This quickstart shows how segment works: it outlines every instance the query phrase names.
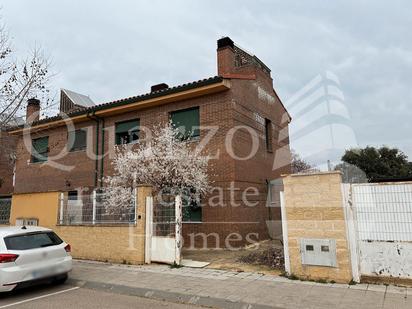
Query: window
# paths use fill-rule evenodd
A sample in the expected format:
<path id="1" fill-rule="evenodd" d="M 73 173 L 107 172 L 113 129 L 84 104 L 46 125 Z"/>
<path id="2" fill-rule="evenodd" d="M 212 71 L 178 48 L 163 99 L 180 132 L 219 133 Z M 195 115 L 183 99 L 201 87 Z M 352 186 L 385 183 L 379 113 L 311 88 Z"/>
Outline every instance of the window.
<path id="1" fill-rule="evenodd" d="M 80 129 L 78 130 L 69 132 L 68 135 L 68 148 L 69 152 L 82 150 L 86 149 L 87 143 L 87 131 L 84 129 Z"/>
<path id="2" fill-rule="evenodd" d="M 265 119 L 265 134 L 266 148 L 268 152 L 272 152 L 273 150 L 272 145 L 273 139 L 272 124 L 270 120 L 269 119 Z"/>
<path id="3" fill-rule="evenodd" d="M 138 140 L 139 136 L 139 120 L 137 119 L 138 120 L 134 120 L 118 123 L 117 122 L 116 127 L 115 134 L 116 134 L 115 139 L 116 144 L 119 145 L 132 143 Z"/>
<path id="4" fill-rule="evenodd" d="M 30 233 L 19 235 L 5 237 L 4 241 L 8 250 L 27 250 L 40 248 L 59 245 L 64 242 L 53 232 L 33 232 L 35 233 Z"/>
<path id="5" fill-rule="evenodd" d="M 48 137 L 43 137 L 41 138 L 33 139 L 32 142 L 32 149 L 31 162 L 33 163 L 42 162 L 46 162 L 48 157 L 48 150 L 49 152 L 48 145 Z"/>
<path id="6" fill-rule="evenodd" d="M 78 200 L 78 192 L 76 191 L 69 191 L 68 194 L 68 200 L 74 201 Z"/>
<path id="7" fill-rule="evenodd" d="M 172 125 L 179 130 L 178 140 L 185 140 L 194 138 L 198 138 L 200 136 L 200 132 L 199 128 L 200 124 L 199 117 L 199 107 L 183 110 L 175 111 L 171 113 L 171 117 Z"/>
<path id="8" fill-rule="evenodd" d="M 9 224 L 10 215 L 11 205 L 11 198 L 9 197 L 6 198 L 0 197 L 0 224 Z"/>
<path id="9" fill-rule="evenodd" d="M 202 220 L 202 209 L 200 197 L 193 189 L 190 189 L 182 195 L 182 216 L 183 222 L 201 222 Z"/>

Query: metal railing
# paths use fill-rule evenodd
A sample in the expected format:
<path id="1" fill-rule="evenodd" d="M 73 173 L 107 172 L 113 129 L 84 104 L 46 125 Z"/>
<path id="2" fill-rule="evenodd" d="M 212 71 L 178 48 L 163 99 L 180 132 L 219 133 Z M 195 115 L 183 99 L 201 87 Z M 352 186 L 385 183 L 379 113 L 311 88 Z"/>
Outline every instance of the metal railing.
<path id="1" fill-rule="evenodd" d="M 121 206 L 114 208 L 109 206 L 106 202 L 106 193 L 95 190 L 90 194 L 79 195 L 75 198 L 69 198 L 66 194 L 62 193 L 60 197 L 59 213 L 58 222 L 62 225 L 81 225 L 85 224 L 89 225 L 102 224 L 132 224 L 136 223 L 136 209 L 137 205 L 136 200 L 136 191 L 134 190 L 130 199 L 130 204 Z"/>
<path id="2" fill-rule="evenodd" d="M 374 241 L 412 241 L 412 183 L 394 183 L 390 184 L 352 184 L 352 191 L 359 235 L 359 240 Z"/>

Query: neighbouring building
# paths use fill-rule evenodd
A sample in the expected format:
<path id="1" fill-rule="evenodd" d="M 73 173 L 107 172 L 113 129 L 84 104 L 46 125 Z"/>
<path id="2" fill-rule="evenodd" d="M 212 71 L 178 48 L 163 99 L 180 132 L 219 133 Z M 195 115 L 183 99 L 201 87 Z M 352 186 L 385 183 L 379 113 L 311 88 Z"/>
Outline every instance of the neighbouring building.
<path id="1" fill-rule="evenodd" d="M 87 97 L 63 89 L 61 95 L 60 114 L 54 117 L 34 120 L 29 135 L 23 134 L 24 129 L 20 127 L 9 132 L 18 138 L 14 194 L 18 195 L 53 191 L 66 192 L 74 198 L 82 191 L 100 188 L 104 177 L 112 173 L 111 158 L 100 154 L 112 153 L 117 144 L 131 143 L 140 138 L 139 126 L 149 127 L 170 121 L 193 132 L 190 138 L 197 144 L 207 136 L 210 127 L 217 127 L 217 131 L 210 139 L 205 149 L 211 156 L 219 154 L 218 159 L 212 159 L 210 174 L 214 186 L 221 187 L 223 194 L 223 206 L 214 206 L 207 202 L 209 197 L 202 198 L 202 207 L 194 207 L 188 211 L 183 227 L 184 241 L 190 241 L 190 237 L 196 238 L 196 245 L 202 246 L 203 238 L 195 236 L 200 233 L 218 235 L 220 240 L 217 246 L 223 246 L 225 239 L 234 231 L 243 237 L 231 243 L 245 244 L 248 234 L 257 233 L 248 239 L 259 240 L 268 238 L 267 220 L 280 220 L 280 208 L 267 208 L 268 182 L 290 172 L 290 156 L 288 130 L 290 117 L 274 89 L 270 69 L 260 60 L 236 45 L 230 38 L 226 37 L 217 41 L 217 76 L 173 87 L 164 84 L 154 85 L 149 93 L 96 105 Z M 256 187 L 259 193 L 247 192 L 255 201 L 253 208 L 242 203 L 242 192 L 249 187 Z M 39 108 L 40 101 L 30 100 L 27 113 Z M 68 131 L 64 119 L 63 112 L 68 115 L 75 126 Z M 67 145 L 69 139 L 73 144 L 64 157 L 58 156 Z M 208 245 L 214 247 L 215 237 L 207 237 Z M 252 134 L 258 136 L 259 144 L 253 145 Z M 34 148 L 40 156 L 33 156 Z"/>
<path id="2" fill-rule="evenodd" d="M 0 127 L 0 224 L 8 224 L 8 219 L 10 214 L 11 200 L 14 188 L 14 173 L 16 145 L 17 139 L 16 137 L 11 135 L 7 132 L 7 128 L 13 126 L 24 124 L 23 118 L 19 117 L 13 117 L 13 119 L 9 122 L 7 127 L 2 129 Z"/>

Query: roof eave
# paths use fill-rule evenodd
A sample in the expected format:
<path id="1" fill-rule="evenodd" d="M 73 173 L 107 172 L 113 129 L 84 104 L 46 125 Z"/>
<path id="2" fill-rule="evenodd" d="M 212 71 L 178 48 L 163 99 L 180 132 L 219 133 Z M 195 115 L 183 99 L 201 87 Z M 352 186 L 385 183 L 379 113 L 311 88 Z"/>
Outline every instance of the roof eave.
<path id="1" fill-rule="evenodd" d="M 68 118 L 75 123 L 87 120 L 89 115 L 97 115 L 101 117 L 115 115 L 135 110 L 140 110 L 174 102 L 203 96 L 221 92 L 230 89 L 231 85 L 229 79 L 217 78 L 213 82 L 203 84 L 197 87 L 185 88 L 178 91 L 166 91 L 153 94 L 125 99 L 89 108 L 69 114 Z M 30 127 L 20 127 L 9 131 L 10 134 L 19 134 L 28 130 L 41 130 L 64 125 L 67 120 L 60 117 L 58 119 L 42 122 L 35 124 Z"/>

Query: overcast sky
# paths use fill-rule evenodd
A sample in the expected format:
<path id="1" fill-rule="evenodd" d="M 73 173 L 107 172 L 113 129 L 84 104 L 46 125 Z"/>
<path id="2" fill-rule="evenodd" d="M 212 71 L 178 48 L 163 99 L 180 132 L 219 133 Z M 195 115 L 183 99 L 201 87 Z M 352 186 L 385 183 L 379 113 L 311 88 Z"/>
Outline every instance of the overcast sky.
<path id="1" fill-rule="evenodd" d="M 286 106 L 292 96 L 315 78 L 329 72 L 339 80 L 338 86 L 350 119 L 350 130 L 353 135 L 347 145 L 387 145 L 399 147 L 412 158 L 412 35 L 412 3 L 408 1 L 241 1 L 152 1 L 115 1 L 11 0 L 1 2 L 3 19 L 13 39 L 13 46 L 20 53 L 30 50 L 35 44 L 40 45 L 52 58 L 57 76 L 53 83 L 54 89 L 65 88 L 89 95 L 95 102 L 99 103 L 147 92 L 152 84 L 163 82 L 175 85 L 216 75 L 216 39 L 228 35 L 239 45 L 254 53 L 271 68 L 275 88 Z M 303 147 L 291 144 L 302 153 L 319 142 L 308 138 Z M 299 127 L 299 116 L 295 120 Z"/>

